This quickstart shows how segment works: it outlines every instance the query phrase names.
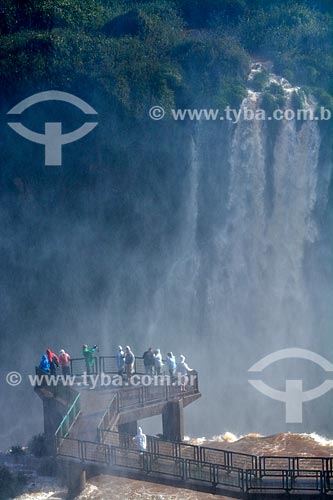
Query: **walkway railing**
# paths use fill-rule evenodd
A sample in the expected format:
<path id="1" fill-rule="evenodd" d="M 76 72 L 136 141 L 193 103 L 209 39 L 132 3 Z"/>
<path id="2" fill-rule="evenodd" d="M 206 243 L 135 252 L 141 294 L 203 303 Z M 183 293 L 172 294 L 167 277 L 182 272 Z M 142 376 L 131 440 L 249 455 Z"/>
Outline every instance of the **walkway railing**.
<path id="1" fill-rule="evenodd" d="M 103 444 L 66 438 L 63 442 L 58 455 L 70 458 L 75 458 L 83 462 L 94 462 L 122 469 L 130 470 L 163 477 L 167 476 L 186 481 L 192 480 L 218 485 L 228 486 L 229 488 L 241 490 L 244 488 L 244 471 L 240 469 L 235 468 L 231 471 L 223 466 L 201 462 L 197 460 L 186 459 L 172 456 L 147 452 L 142 454 L 137 450 Z"/>
<path id="2" fill-rule="evenodd" d="M 157 437 L 147 435 L 147 450 L 152 453 L 168 455 L 175 457 L 188 458 L 202 462 L 214 463 L 231 469 L 233 468 L 245 470 L 255 470 L 260 478 L 265 476 L 267 472 L 274 470 L 282 470 L 293 471 L 296 477 L 301 475 L 308 470 L 321 470 L 333 475 L 333 457 L 294 457 L 272 456 L 258 456 L 250 454 L 197 445 L 181 442 L 176 442 L 166 441 Z M 131 438 L 130 434 L 119 433 L 115 431 L 105 429 L 101 429 L 103 436 L 103 442 L 109 445 L 128 448 L 134 448 L 135 446 Z"/>
<path id="3" fill-rule="evenodd" d="M 254 455 L 200 446 L 188 443 L 167 441 L 153 436 L 147 435 L 147 451 L 157 455 L 159 454 L 171 456 L 174 458 L 180 458 L 189 459 L 203 463 L 211 463 L 222 466 L 226 469 L 251 469 L 258 470 L 258 464 L 260 464 L 260 457 Z M 129 434 L 120 433 L 104 428 L 100 429 L 101 442 L 112 446 L 123 447 L 128 449 L 135 448 L 132 438 Z"/>
<path id="4" fill-rule="evenodd" d="M 71 375 L 81 376 L 82 375 L 87 372 L 87 369 L 85 360 L 82 356 L 82 358 L 74 358 L 70 359 L 70 371 Z M 100 373 L 99 368 L 99 362 L 97 357 L 94 357 L 94 362 L 91 368 L 90 369 L 90 374 L 96 375 Z"/>
<path id="5" fill-rule="evenodd" d="M 80 413 L 80 395 L 78 394 L 62 420 L 55 434 L 58 455 L 78 460 L 82 462 L 96 463 L 114 468 L 138 472 L 155 477 L 170 477 L 187 482 L 188 486 L 194 488 L 198 482 L 205 484 L 213 489 L 236 491 L 245 496 L 249 493 L 266 493 L 271 495 L 283 492 L 305 495 L 312 492 L 324 495 L 333 493 L 333 457 L 304 457 L 260 456 L 180 442 L 170 442 L 147 435 L 147 451 L 142 454 L 135 448 L 132 438 L 129 434 L 121 434 L 112 430 L 120 413 L 175 398 L 180 395 L 194 394 L 198 392 L 197 378 L 196 384 L 184 386 L 175 385 L 128 387 L 123 390 L 115 392 L 98 426 L 98 442 L 94 442 L 70 438 L 69 433 Z M 105 368 L 105 361 L 98 362 L 98 369 Z"/>
<path id="6" fill-rule="evenodd" d="M 118 415 L 122 412 L 131 410 L 153 404 L 156 404 L 174 399 L 175 397 L 192 395 L 199 392 L 197 376 L 193 385 L 186 385 L 182 386 L 176 385 L 168 385 L 154 386 L 154 385 L 135 387 L 127 387 L 125 390 L 116 392 L 113 396 L 108 407 L 105 412 L 98 425 L 97 434 L 99 443 L 104 441 L 104 431 L 111 430 L 116 423 Z"/>
<path id="7" fill-rule="evenodd" d="M 245 497 L 247 493 L 266 493 L 270 495 L 283 492 L 315 493 L 322 494 L 333 493 L 333 457 L 298 457 L 260 456 L 180 442 L 172 442 L 147 435 L 147 451 L 142 454 L 135 448 L 131 435 L 118 433 L 112 430 L 121 412 L 143 407 L 148 404 L 171 399 L 182 394 L 195 393 L 198 388 L 194 386 L 181 387 L 176 385 L 159 387 L 152 386 L 136 388 L 129 387 L 114 394 L 108 407 L 98 425 L 98 441 L 94 442 L 70 438 L 69 433 L 80 413 L 80 395 L 78 394 L 56 431 L 57 452 L 59 456 L 75 459 L 83 462 L 96 463 L 118 469 L 137 472 L 158 478 L 172 477 L 176 480 L 186 481 L 188 488 L 202 482 L 214 491 L 218 489 L 236 491 Z"/>
<path id="8" fill-rule="evenodd" d="M 304 469 L 244 468 L 205 461 L 201 458 L 205 454 L 200 450 L 204 449 L 207 453 L 208 448 L 197 447 L 180 443 L 169 443 L 169 448 L 167 453 L 160 452 L 166 442 L 160 444 L 161 448 L 154 449 L 156 439 L 148 438 L 148 450 L 142 454 L 137 450 L 127 446 L 130 437 L 118 435 L 120 446 L 76 440 L 65 438 L 59 452 L 61 456 L 76 458 L 83 462 L 94 462 L 122 469 L 137 471 L 154 476 L 169 477 L 185 481 L 210 485 L 213 489 L 220 488 L 245 493 L 250 492 L 267 493 L 296 492 L 326 494 L 333 491 L 333 475 L 331 470 L 327 470 L 331 465 L 331 458 L 322 458 L 323 470 L 313 469 Z M 238 453 L 228 452 L 229 456 L 234 463 Z M 255 457 L 259 463 L 267 457 Z M 189 454 L 194 456 L 199 458 L 190 458 Z M 277 460 L 281 457 L 271 457 Z M 193 451 L 196 447 L 200 451 Z M 292 458 L 290 465 L 294 463 Z M 219 450 L 223 454 L 223 450 Z"/>
<path id="9" fill-rule="evenodd" d="M 74 401 L 61 421 L 55 433 L 56 445 L 57 451 L 61 444 L 61 440 L 67 437 L 70 431 L 80 414 L 80 393 L 78 393 Z"/>
<path id="10" fill-rule="evenodd" d="M 103 443 L 103 429 L 112 429 L 115 424 L 119 414 L 119 400 L 118 393 L 115 393 L 108 407 L 100 421 L 98 425 L 97 432 L 97 438 L 98 442 Z"/>
<path id="11" fill-rule="evenodd" d="M 118 374 L 117 360 L 116 356 L 101 356 L 95 355 L 94 360 L 94 364 L 91 370 L 92 375 L 93 374 L 103 373 L 107 374 L 114 375 Z M 86 365 L 84 357 L 80 357 L 78 358 L 72 358 L 70 361 L 70 369 L 72 375 L 83 375 L 86 370 Z M 145 369 L 143 359 L 142 357 L 135 357 L 134 370 L 136 374 L 143 375 L 145 374 Z M 166 363 L 164 359 L 163 361 L 166 368 Z"/>

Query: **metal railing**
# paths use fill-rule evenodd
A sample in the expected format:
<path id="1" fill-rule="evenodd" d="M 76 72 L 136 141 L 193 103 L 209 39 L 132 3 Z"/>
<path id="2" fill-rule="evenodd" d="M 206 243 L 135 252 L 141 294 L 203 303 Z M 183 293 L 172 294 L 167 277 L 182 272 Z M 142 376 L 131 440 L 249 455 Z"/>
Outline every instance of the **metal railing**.
<path id="1" fill-rule="evenodd" d="M 112 398 L 110 403 L 99 423 L 97 429 L 97 439 L 99 443 L 103 443 L 104 439 L 103 438 L 103 433 L 104 429 L 112 429 L 115 424 L 119 414 L 119 400 L 118 393 L 115 393 Z"/>
<path id="2" fill-rule="evenodd" d="M 280 457 L 260 457 L 254 455 L 200 446 L 182 442 L 167 441 L 153 436 L 147 435 L 147 451 L 155 455 L 166 455 L 175 458 L 181 458 L 208 463 L 212 463 L 218 466 L 222 466 L 227 470 L 235 469 L 236 470 L 255 470 L 259 477 L 265 476 L 266 471 L 274 470 L 280 462 Z M 115 394 L 108 408 L 102 418 L 98 426 L 98 442 L 104 444 L 130 450 L 135 449 L 135 445 L 130 434 L 122 433 L 112 430 L 114 424 L 117 416 L 117 398 Z M 294 462 L 295 458 L 289 457 L 289 466 L 282 467 L 278 470 L 294 470 L 295 474 L 299 474 L 302 469 L 294 468 Z M 329 458 L 317 459 L 325 463 L 331 463 L 333 459 Z M 270 459 L 269 466 L 265 461 L 266 458 Z M 323 470 L 329 470 L 329 466 L 326 465 Z M 271 459 L 276 459 L 277 463 L 271 462 Z M 265 469 L 263 466 L 262 463 L 266 463 Z"/>
<path id="3" fill-rule="evenodd" d="M 332 491 L 327 480 L 327 472 L 320 470 L 305 470 L 301 471 L 290 470 L 272 469 L 267 471 L 260 476 L 258 470 L 246 470 L 246 491 L 258 492 L 277 491 L 291 492 L 295 491 L 300 492 L 316 492 L 325 494 Z"/>
<path id="4" fill-rule="evenodd" d="M 242 453 L 201 446 L 188 443 L 163 440 L 154 436 L 147 435 L 147 450 L 153 454 L 161 454 L 171 456 L 174 458 L 183 458 L 208 463 L 212 463 L 218 466 L 223 466 L 225 470 L 236 469 L 234 470 L 258 469 L 258 464 L 260 461 L 260 457 L 253 455 Z M 128 449 L 135 448 L 131 434 L 121 433 L 100 426 L 100 434 L 101 442 L 113 446 L 123 447 Z"/>
<path id="5" fill-rule="evenodd" d="M 286 456 L 288 457 L 280 456 L 262 456 L 258 458 L 258 469 L 261 476 L 265 475 L 267 471 L 276 470 L 294 470 L 296 475 L 300 475 L 306 470 L 321 470 L 328 473 L 332 473 L 333 469 L 333 457 L 294 457 Z"/>
<path id="6" fill-rule="evenodd" d="M 104 440 L 104 433 L 109 430 L 111 430 L 116 423 L 118 416 L 121 412 L 143 407 L 149 404 L 156 404 L 174 399 L 175 397 L 191 395 L 199 392 L 197 378 L 196 377 L 194 386 L 188 385 L 182 386 L 174 385 L 151 386 L 129 387 L 121 391 L 117 391 L 113 396 L 107 409 L 99 422 L 97 430 L 97 436 L 98 442 L 102 443 Z"/>
<path id="7" fill-rule="evenodd" d="M 117 357 L 115 356 L 104 356 L 94 355 L 94 365 L 91 371 L 92 374 L 103 373 L 111 375 L 115 375 L 118 374 Z M 83 375 L 86 371 L 86 363 L 84 357 L 70 359 L 70 370 L 72 375 Z M 141 375 L 145 375 L 146 374 L 143 357 L 135 357 L 134 368 L 134 373 Z M 163 360 L 164 365 L 162 369 L 162 373 L 168 374 L 166 360 Z"/>
<path id="8" fill-rule="evenodd" d="M 81 376 L 88 371 L 90 372 L 89 373 L 93 375 L 98 375 L 96 374 L 100 373 L 99 368 L 99 361 L 97 357 L 96 356 L 93 358 L 94 362 L 91 368 L 88 370 L 87 369 L 85 358 L 82 357 L 78 358 L 74 358 L 70 359 L 70 371 L 71 375 Z"/>
<path id="9" fill-rule="evenodd" d="M 178 396 L 198 393 L 198 382 L 197 377 L 195 385 L 182 386 L 174 385 L 128 387 L 114 394 L 109 405 L 99 423 L 97 431 L 97 442 L 93 442 L 69 438 L 68 435 L 80 413 L 80 395 L 66 387 L 67 400 L 77 394 L 66 414 L 62 420 L 55 434 L 58 455 L 89 462 L 139 471 L 156 476 L 172 477 L 186 481 L 202 482 L 211 485 L 213 489 L 220 487 L 247 493 L 267 493 L 314 492 L 322 494 L 333 492 L 333 457 L 259 456 L 204 446 L 193 445 L 188 443 L 166 441 L 152 436 L 147 436 L 147 450 L 142 454 L 135 448 L 132 438 L 129 434 L 121 434 L 112 430 L 121 411 L 127 411 L 147 405 L 170 400 Z M 97 370 L 112 370 L 112 356 L 103 356 L 95 364 Z M 72 362 L 85 361 L 81 358 Z"/>
<path id="10" fill-rule="evenodd" d="M 99 356 L 99 372 L 107 374 L 118 374 L 117 357 L 115 356 Z M 146 373 L 145 370 L 143 359 L 142 357 L 135 357 L 134 368 L 134 373 L 143 375 Z"/>
<path id="11" fill-rule="evenodd" d="M 143 453 L 130 447 L 119 446 L 67 438 L 63 438 L 58 454 L 65 457 L 78 459 L 83 462 L 92 462 L 123 469 L 138 471 L 160 477 L 171 477 L 189 482 L 202 482 L 208 484 L 215 490 L 219 487 L 233 491 L 257 493 L 269 493 L 314 492 L 322 494 L 326 494 L 333 491 L 331 487 L 332 472 L 315 469 L 268 469 L 264 471 L 259 469 L 243 468 L 207 462 L 200 459 L 187 458 L 184 454 L 173 451 L 173 455 L 157 452 L 152 443 L 148 444 L 148 450 Z M 127 439 L 119 437 L 119 443 L 124 445 Z M 257 457 L 259 460 L 266 457 Z"/>
<path id="12" fill-rule="evenodd" d="M 67 437 L 72 427 L 76 421 L 80 413 L 80 393 L 78 393 L 75 399 L 65 415 L 61 421 L 55 433 L 56 442 L 58 448 L 61 439 Z"/>
<path id="13" fill-rule="evenodd" d="M 212 484 L 215 487 L 219 485 L 228 487 L 240 490 L 244 490 L 244 471 L 235 469 L 231 472 L 222 466 L 179 457 L 177 458 L 167 455 L 148 452 L 143 453 L 135 449 L 126 449 L 122 447 L 110 446 L 105 444 L 86 441 L 80 441 L 75 439 L 65 438 L 58 454 L 61 456 L 69 458 L 75 458 L 83 462 L 94 462 L 122 469 L 140 471 L 146 474 L 152 474 L 156 476 L 166 477 L 167 476 L 186 481 L 193 480 Z"/>
<path id="14" fill-rule="evenodd" d="M 333 457 L 296 457 L 260 456 L 200 446 L 187 443 L 166 441 L 153 436 L 147 435 L 147 451 L 152 457 L 167 456 L 173 460 L 181 459 L 187 462 L 187 478 L 192 479 L 197 479 L 236 488 L 246 491 L 253 490 L 281 490 L 285 491 L 304 490 L 323 492 L 331 491 L 333 475 L 332 467 Z M 135 451 L 135 445 L 130 434 L 125 434 L 100 428 L 101 441 L 112 448 L 123 449 L 129 452 Z"/>
<path id="15" fill-rule="evenodd" d="M 200 447 L 192 444 L 180 442 L 167 441 L 153 436 L 147 435 L 147 451 L 154 455 L 159 455 L 168 456 L 174 459 L 180 458 L 187 459 L 197 460 L 201 461 L 200 454 Z M 137 449 L 131 435 L 126 433 L 121 433 L 110 430 L 101 429 L 101 436 L 103 440 L 102 442 L 109 445 L 126 449 Z"/>

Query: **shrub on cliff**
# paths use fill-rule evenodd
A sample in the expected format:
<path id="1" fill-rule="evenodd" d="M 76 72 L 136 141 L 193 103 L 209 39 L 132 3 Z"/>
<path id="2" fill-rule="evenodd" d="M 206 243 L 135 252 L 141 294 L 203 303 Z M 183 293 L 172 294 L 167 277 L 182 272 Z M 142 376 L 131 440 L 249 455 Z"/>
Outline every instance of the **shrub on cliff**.
<path id="1" fill-rule="evenodd" d="M 34 436 L 33 436 L 30 440 L 28 444 L 28 449 L 30 453 L 37 457 L 42 457 L 47 455 L 47 449 L 45 440 L 45 436 L 43 434 L 39 434 Z"/>

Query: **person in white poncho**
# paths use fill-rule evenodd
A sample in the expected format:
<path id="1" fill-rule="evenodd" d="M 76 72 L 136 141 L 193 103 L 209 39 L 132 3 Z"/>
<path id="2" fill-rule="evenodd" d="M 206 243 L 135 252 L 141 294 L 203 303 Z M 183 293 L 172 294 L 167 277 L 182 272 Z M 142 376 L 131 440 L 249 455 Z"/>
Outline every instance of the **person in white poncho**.
<path id="1" fill-rule="evenodd" d="M 133 441 L 134 441 L 139 451 L 142 452 L 146 451 L 147 447 L 147 440 L 146 436 L 143 432 L 141 427 L 138 427 L 138 433 L 137 435 L 133 437 Z"/>
<path id="2" fill-rule="evenodd" d="M 154 363 L 155 371 L 156 375 L 161 375 L 163 365 L 162 356 L 160 350 L 161 349 L 156 349 L 155 353 L 154 354 Z"/>
<path id="3" fill-rule="evenodd" d="M 187 380 L 187 376 L 188 374 L 193 372 L 193 370 L 189 367 L 185 361 L 185 357 L 184 355 L 180 355 L 179 360 L 177 363 L 176 367 L 176 371 L 178 376 L 178 382 L 180 382 L 181 391 L 185 391 L 185 387 L 188 382 Z"/>
<path id="4" fill-rule="evenodd" d="M 186 375 L 189 373 L 193 372 L 193 370 L 189 367 L 185 361 L 185 357 L 184 355 L 180 355 L 179 360 L 177 363 L 176 368 L 177 373 L 181 374 L 182 375 Z"/>

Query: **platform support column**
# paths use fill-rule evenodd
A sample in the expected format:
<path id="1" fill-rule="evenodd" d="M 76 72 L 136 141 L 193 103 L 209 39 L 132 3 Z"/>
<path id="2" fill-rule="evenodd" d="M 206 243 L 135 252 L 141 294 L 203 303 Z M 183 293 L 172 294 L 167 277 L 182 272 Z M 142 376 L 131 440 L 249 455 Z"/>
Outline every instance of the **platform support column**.
<path id="1" fill-rule="evenodd" d="M 50 455 L 56 455 L 56 445 L 54 436 L 59 424 L 63 417 L 63 414 L 59 412 L 55 398 L 44 398 L 43 401 L 44 425 L 45 442 L 47 449 L 47 453 Z"/>
<path id="2" fill-rule="evenodd" d="M 168 402 L 164 411 L 162 414 L 163 434 L 163 438 L 167 440 L 174 441 L 184 441 L 184 423 L 183 404 L 183 400 L 173 401 Z"/>
<path id="3" fill-rule="evenodd" d="M 67 462 L 67 468 L 66 472 L 67 477 L 66 479 L 68 490 L 67 496 L 67 500 L 71 500 L 76 498 L 84 489 L 86 485 L 86 471 L 82 469 L 82 464 L 72 463 Z"/>

